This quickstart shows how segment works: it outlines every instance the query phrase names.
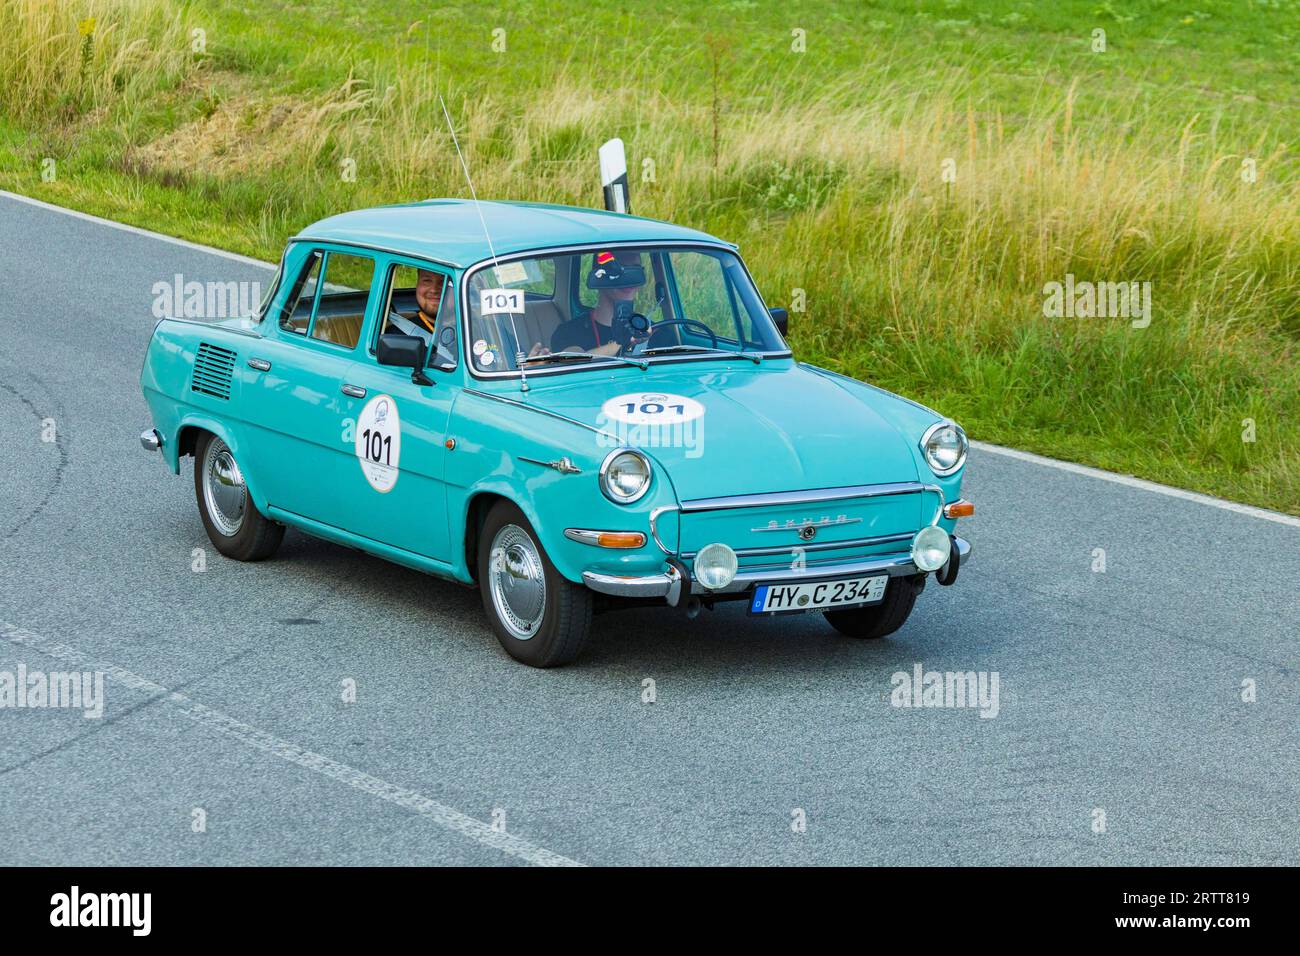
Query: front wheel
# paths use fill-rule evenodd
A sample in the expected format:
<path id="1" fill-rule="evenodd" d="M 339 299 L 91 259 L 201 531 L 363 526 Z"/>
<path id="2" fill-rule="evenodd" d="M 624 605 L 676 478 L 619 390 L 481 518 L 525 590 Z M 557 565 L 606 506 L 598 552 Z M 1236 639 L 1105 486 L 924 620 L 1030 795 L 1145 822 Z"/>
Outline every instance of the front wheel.
<path id="1" fill-rule="evenodd" d="M 913 578 L 892 577 L 888 583 L 884 599 L 878 604 L 856 608 L 823 612 L 826 619 L 836 630 L 845 635 L 859 639 L 878 639 L 893 633 L 903 626 L 911 612 L 917 597 L 923 589 L 925 580 L 923 574 Z"/>
<path id="2" fill-rule="evenodd" d="M 203 433 L 196 445 L 194 481 L 199 512 L 209 538 L 220 553 L 231 558 L 244 561 L 264 560 L 274 554 L 283 539 L 285 527 L 261 515 L 249 496 L 243 474 L 230 449 L 222 439 L 210 433 Z"/>
<path id="3" fill-rule="evenodd" d="M 576 658 L 586 644 L 591 625 L 592 595 L 586 587 L 569 582 L 556 569 L 542 549 L 528 520 L 513 503 L 502 501 L 491 507 L 479 536 L 477 561 L 478 579 L 485 610 L 501 645 L 516 660 L 535 667 L 548 668 L 566 664 Z"/>

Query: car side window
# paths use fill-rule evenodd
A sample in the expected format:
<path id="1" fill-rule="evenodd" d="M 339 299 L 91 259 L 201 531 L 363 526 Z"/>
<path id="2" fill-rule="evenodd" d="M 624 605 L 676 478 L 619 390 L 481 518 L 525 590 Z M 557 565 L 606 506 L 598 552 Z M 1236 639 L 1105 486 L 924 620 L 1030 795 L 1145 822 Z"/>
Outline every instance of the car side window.
<path id="1" fill-rule="evenodd" d="M 313 252 L 306 261 L 300 271 L 299 276 L 287 299 L 280 321 L 281 328 L 294 333 L 305 335 L 309 327 L 318 288 L 318 282 L 322 259 L 321 252 Z"/>
<path id="2" fill-rule="evenodd" d="M 375 262 L 371 257 L 348 253 L 326 252 L 319 301 L 309 334 L 312 338 L 353 349 L 359 340 L 373 281 Z"/>
<path id="3" fill-rule="evenodd" d="M 418 336 L 424 340 L 428 349 L 428 365 L 446 369 L 455 367 L 458 353 L 456 334 L 453 283 L 450 277 L 437 270 L 420 268 L 403 264 L 394 264 L 390 267 L 385 311 L 378 325 L 378 335 L 394 333 Z M 371 343 L 372 352 L 376 343 Z"/>

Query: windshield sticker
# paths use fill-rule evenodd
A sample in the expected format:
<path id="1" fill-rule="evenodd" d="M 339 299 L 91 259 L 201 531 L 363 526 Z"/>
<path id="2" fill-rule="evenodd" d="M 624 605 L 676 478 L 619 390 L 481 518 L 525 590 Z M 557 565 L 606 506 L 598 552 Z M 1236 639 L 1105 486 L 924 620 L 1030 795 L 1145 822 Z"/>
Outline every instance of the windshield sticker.
<path id="1" fill-rule="evenodd" d="M 472 350 L 473 354 L 477 356 L 481 355 L 488 349 L 488 343 L 483 339 L 478 339 L 473 343 Z"/>
<path id="2" fill-rule="evenodd" d="M 478 358 L 479 364 L 485 368 L 494 364 L 496 357 L 495 352 L 490 350 L 486 350 Z"/>
<path id="3" fill-rule="evenodd" d="M 364 476 L 373 489 L 385 494 L 393 488 L 398 478 L 401 448 L 400 419 L 395 401 L 389 395 L 378 395 L 367 401 L 358 418 L 355 431 L 355 453 Z"/>
<path id="4" fill-rule="evenodd" d="M 503 285 L 510 285 L 528 282 L 529 278 L 528 271 L 522 262 L 511 262 L 495 266 L 497 281 Z"/>
<path id="5" fill-rule="evenodd" d="M 525 295 L 523 291 L 517 289 L 497 288 L 480 290 L 480 315 L 521 314 L 525 312 L 524 305 Z"/>

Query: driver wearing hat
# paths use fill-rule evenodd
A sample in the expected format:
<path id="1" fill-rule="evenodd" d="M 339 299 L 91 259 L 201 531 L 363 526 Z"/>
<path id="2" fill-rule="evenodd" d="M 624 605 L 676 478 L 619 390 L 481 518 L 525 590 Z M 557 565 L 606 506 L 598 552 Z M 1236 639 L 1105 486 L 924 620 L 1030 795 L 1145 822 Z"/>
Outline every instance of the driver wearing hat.
<path id="1" fill-rule="evenodd" d="M 617 355 L 622 345 L 615 338 L 613 321 L 618 302 L 632 302 L 646 282 L 646 275 L 640 252 L 632 250 L 616 252 L 604 251 L 595 253 L 587 279 L 587 287 L 598 291 L 598 300 L 592 308 L 557 327 L 552 336 L 550 347 L 551 351 L 582 351 L 602 355 Z"/>

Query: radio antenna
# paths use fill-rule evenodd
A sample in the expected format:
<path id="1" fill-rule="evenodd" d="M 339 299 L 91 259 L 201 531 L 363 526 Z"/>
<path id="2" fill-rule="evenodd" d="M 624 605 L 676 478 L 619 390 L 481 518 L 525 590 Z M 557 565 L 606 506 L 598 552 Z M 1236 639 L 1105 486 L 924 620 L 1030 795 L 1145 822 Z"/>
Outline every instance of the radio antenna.
<path id="1" fill-rule="evenodd" d="M 443 97 L 439 93 L 439 100 L 460 162 L 470 191 L 472 200 L 481 223 L 493 262 L 498 283 L 502 281 L 499 269 L 499 263 L 489 231 L 479 203 L 466 160 L 461 150 L 451 118 Z M 526 380 L 526 355 L 523 350 L 513 312 L 507 312 L 510 318 L 511 328 L 516 347 L 516 364 L 520 372 L 521 380 L 521 391 L 526 392 L 530 389 Z"/>

